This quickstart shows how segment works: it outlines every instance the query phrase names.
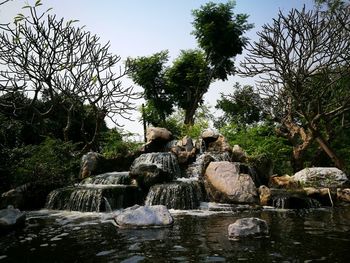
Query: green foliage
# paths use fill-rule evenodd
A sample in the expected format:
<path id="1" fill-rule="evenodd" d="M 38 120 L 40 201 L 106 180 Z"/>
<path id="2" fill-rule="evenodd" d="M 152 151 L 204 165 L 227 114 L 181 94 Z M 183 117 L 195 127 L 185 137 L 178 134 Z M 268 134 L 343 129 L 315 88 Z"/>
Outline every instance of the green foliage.
<path id="1" fill-rule="evenodd" d="M 174 61 L 172 66 L 167 70 L 167 79 L 172 97 L 176 105 L 185 111 L 185 124 L 193 125 L 193 118 L 198 107 L 203 102 L 202 99 L 203 95 L 207 92 L 210 83 L 209 70 L 204 53 L 198 50 L 182 50 L 180 56 Z"/>
<path id="2" fill-rule="evenodd" d="M 220 131 L 228 140 L 231 145 L 239 144 L 251 157 L 256 159 L 263 158 L 270 158 L 274 164 L 274 173 L 283 174 L 291 174 L 292 170 L 290 162 L 292 152 L 292 148 L 286 139 L 279 137 L 275 134 L 275 127 L 267 124 L 260 124 L 248 127 L 245 129 L 238 128 L 236 124 L 230 124 L 221 128 Z"/>
<path id="3" fill-rule="evenodd" d="M 14 166 L 14 176 L 16 185 L 19 185 L 27 183 L 37 184 L 52 189 L 66 185 L 74 181 L 74 178 L 78 175 L 80 158 L 75 153 L 75 145 L 73 144 L 64 142 L 60 140 L 54 139 L 48 137 L 40 145 L 30 145 L 20 148 L 16 148 L 11 151 L 13 155 L 12 159 L 20 161 Z"/>
<path id="4" fill-rule="evenodd" d="M 225 114 L 219 118 L 214 124 L 217 128 L 219 128 L 227 123 L 235 123 L 239 127 L 243 128 L 247 125 L 255 124 L 263 120 L 262 105 L 262 100 L 259 95 L 255 93 L 252 86 L 244 86 L 242 87 L 239 83 L 235 83 L 234 88 L 234 93 L 226 95 L 221 94 L 221 98 L 217 101 L 215 108 L 222 110 Z"/>
<path id="5" fill-rule="evenodd" d="M 240 14 L 234 15 L 233 10 L 235 2 L 230 0 L 227 4 L 223 3 L 218 4 L 211 2 L 204 5 L 199 9 L 193 11 L 194 21 L 193 23 L 194 29 L 193 33 L 198 41 L 199 47 L 203 49 L 210 64 L 214 69 L 213 75 L 214 79 L 226 80 L 228 76 L 234 73 L 234 62 L 232 58 L 242 53 L 243 49 L 247 42 L 247 39 L 242 35 L 254 26 L 247 23 L 248 15 L 244 14 Z"/>
<path id="6" fill-rule="evenodd" d="M 156 53 L 148 57 L 139 57 L 135 59 L 128 58 L 128 62 L 130 69 L 129 75 L 135 83 L 144 88 L 144 97 L 147 102 L 147 111 L 146 120 L 156 126 L 165 121 L 165 119 L 172 111 L 173 106 L 164 76 L 166 69 L 165 65 L 168 60 L 168 51 L 161 51 L 163 52 Z"/>
<path id="7" fill-rule="evenodd" d="M 115 128 L 114 128 L 107 131 L 102 134 L 101 143 L 101 149 L 102 147 L 101 153 L 107 158 L 114 158 L 122 156 L 126 156 L 130 155 L 134 153 L 140 148 L 141 144 L 142 143 L 137 143 L 130 140 L 128 138 L 124 139 L 124 137 L 129 137 L 127 136 L 131 134 L 123 134 L 123 132 Z"/>

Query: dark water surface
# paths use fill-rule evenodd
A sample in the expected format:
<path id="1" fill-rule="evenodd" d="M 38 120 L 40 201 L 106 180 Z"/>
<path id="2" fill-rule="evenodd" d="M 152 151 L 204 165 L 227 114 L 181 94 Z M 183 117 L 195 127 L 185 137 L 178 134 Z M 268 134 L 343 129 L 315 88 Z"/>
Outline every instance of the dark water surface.
<path id="1" fill-rule="evenodd" d="M 126 230 L 116 228 L 112 222 L 113 213 L 85 213 L 54 211 L 45 210 L 28 213 L 26 227 L 21 230 L 14 231 L 0 237 L 0 262 L 175 262 L 235 262 L 239 261 L 260 262 L 350 262 L 350 207 L 307 210 L 272 210 L 216 213 L 205 211 L 172 211 L 175 219 L 175 224 L 171 228 Z M 227 231 L 228 225 L 232 223 L 238 218 L 256 216 L 267 221 L 270 228 L 270 236 L 266 238 L 235 241 L 228 240 Z"/>

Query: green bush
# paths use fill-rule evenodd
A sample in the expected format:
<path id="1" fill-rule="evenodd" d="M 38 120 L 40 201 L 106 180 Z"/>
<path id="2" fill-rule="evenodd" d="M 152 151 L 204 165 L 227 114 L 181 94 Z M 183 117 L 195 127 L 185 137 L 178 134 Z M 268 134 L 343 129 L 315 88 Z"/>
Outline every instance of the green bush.
<path id="1" fill-rule="evenodd" d="M 227 125 L 221 128 L 220 131 L 227 139 L 231 145 L 239 144 L 253 159 L 269 158 L 273 161 L 274 167 L 274 173 L 281 174 L 292 174 L 292 169 L 290 161 L 291 159 L 292 149 L 287 140 L 276 135 L 274 126 L 265 123 L 247 127 L 244 129 L 240 129 L 234 124 Z"/>
<path id="2" fill-rule="evenodd" d="M 128 137 L 133 134 L 123 134 L 123 132 L 118 130 L 115 128 L 113 128 L 102 134 L 101 143 L 101 152 L 105 158 L 116 158 L 122 156 L 126 156 L 132 154 L 138 150 L 141 146 L 142 143 L 135 142 L 128 139 Z"/>

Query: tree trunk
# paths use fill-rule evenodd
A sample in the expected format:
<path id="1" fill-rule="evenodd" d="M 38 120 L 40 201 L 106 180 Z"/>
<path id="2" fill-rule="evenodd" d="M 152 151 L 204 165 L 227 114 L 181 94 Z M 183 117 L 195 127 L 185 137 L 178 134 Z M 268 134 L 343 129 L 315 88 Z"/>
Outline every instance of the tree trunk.
<path id="1" fill-rule="evenodd" d="M 317 136 L 315 139 L 322 149 L 322 150 L 326 152 L 326 153 L 334 163 L 336 167 L 342 170 L 346 169 L 345 168 L 345 166 L 342 160 L 338 157 L 334 151 L 329 145 L 324 138 L 321 137 L 323 136 Z"/>
<path id="2" fill-rule="evenodd" d="M 71 128 L 72 122 L 72 116 L 73 106 L 72 104 L 68 110 L 67 115 L 67 120 L 66 125 L 63 130 L 64 141 L 67 142 L 69 141 L 69 132 Z"/>

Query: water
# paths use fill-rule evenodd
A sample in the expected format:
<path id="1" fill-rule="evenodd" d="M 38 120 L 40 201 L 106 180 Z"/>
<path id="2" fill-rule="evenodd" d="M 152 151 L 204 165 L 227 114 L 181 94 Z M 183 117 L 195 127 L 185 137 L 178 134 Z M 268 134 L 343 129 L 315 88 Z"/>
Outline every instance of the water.
<path id="1" fill-rule="evenodd" d="M 203 210 L 185 211 L 171 210 L 175 220 L 174 224 L 171 228 L 129 230 L 116 228 L 113 224 L 112 218 L 119 212 L 107 213 L 86 213 L 42 210 L 28 213 L 26 227 L 21 230 L 17 230 L 0 237 L 0 262 L 234 262 L 238 261 L 259 262 L 349 262 L 350 258 L 349 250 L 350 246 L 350 207 L 330 209 L 290 210 L 269 209 L 261 211 L 219 212 Z M 250 239 L 238 241 L 229 241 L 227 235 L 227 227 L 237 219 L 251 216 L 256 216 L 267 221 L 270 228 L 270 237 L 261 239 Z"/>

